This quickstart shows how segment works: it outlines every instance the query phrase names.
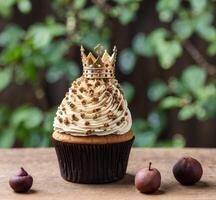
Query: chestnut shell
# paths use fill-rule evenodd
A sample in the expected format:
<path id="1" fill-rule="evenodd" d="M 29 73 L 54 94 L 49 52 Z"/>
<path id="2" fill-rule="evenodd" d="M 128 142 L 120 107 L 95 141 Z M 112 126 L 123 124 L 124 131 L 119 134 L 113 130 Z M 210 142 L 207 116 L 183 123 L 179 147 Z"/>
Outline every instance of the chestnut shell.
<path id="1" fill-rule="evenodd" d="M 201 165 L 199 161 L 191 157 L 184 157 L 177 161 L 178 162 L 174 165 L 173 169 L 173 173 L 177 181 L 181 183 L 183 185 L 192 185 L 199 181 L 201 179 L 203 172 L 202 166 Z"/>
<path id="2" fill-rule="evenodd" d="M 161 176 L 160 172 L 156 169 L 155 168 L 151 168 L 151 163 L 150 163 L 148 168 L 144 168 L 139 171 L 138 172 L 135 177 L 135 185 L 138 190 L 142 193 L 148 193 L 146 194 L 152 193 L 158 190 L 161 184 Z"/>
<path id="3" fill-rule="evenodd" d="M 31 187 L 33 183 L 33 179 L 31 175 L 29 175 L 22 167 L 20 171 L 17 175 L 12 176 L 9 181 L 9 184 L 14 191 L 18 193 L 21 193 L 28 192 Z"/>

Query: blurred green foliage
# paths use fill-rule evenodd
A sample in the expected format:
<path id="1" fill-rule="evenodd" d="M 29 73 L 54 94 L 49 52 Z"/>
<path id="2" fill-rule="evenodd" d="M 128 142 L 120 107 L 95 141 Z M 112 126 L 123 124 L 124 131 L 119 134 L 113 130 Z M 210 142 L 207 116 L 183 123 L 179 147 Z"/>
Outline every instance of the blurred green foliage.
<path id="1" fill-rule="evenodd" d="M 55 113 L 56 109 L 53 109 L 48 112 L 42 112 L 39 108 L 31 106 L 26 105 L 18 107 L 15 111 L 11 111 L 7 106 L 0 106 L 0 116 L 1 114 L 0 123 L 0 127 L 1 135 L 0 146 L 5 148 L 13 146 L 15 143 L 19 146 L 30 147 L 43 147 L 50 146 L 51 144 L 50 134 L 53 130 L 52 123 Z"/>
<path id="2" fill-rule="evenodd" d="M 108 21 L 117 20 L 120 26 L 126 26 L 135 20 L 137 12 L 140 7 L 141 0 L 112 0 L 111 4 L 106 0 L 95 0 L 90 3 L 85 0 L 51 0 L 51 6 L 52 11 L 43 22 L 31 24 L 28 28 L 24 29 L 16 24 L 6 23 L 0 34 L 0 92 L 4 91 L 12 82 L 19 84 L 30 83 L 37 93 L 40 86 L 40 71 L 45 72 L 46 81 L 51 84 L 56 82 L 64 77 L 69 81 L 74 80 L 79 74 L 78 63 L 66 57 L 70 48 L 82 44 L 91 50 L 99 42 L 108 48 L 113 33 Z M 171 68 L 184 51 L 184 44 L 193 34 L 197 35 L 209 45 L 206 52 L 208 56 L 216 56 L 216 30 L 212 23 L 214 18 L 214 0 L 197 0 L 158 0 L 156 6 L 159 18 L 164 23 L 168 23 L 170 28 L 157 28 L 147 35 L 141 32 L 136 33 L 131 42 L 131 46 L 121 51 L 119 56 L 118 65 L 123 74 L 127 75 L 132 73 L 139 57 L 157 58 L 160 65 L 165 70 Z M 149 147 L 154 146 L 169 146 L 180 147 L 185 145 L 184 139 L 179 135 L 175 135 L 172 140 L 166 141 L 159 140 L 160 134 L 166 127 L 167 122 L 166 109 L 179 108 L 178 119 L 187 120 L 193 117 L 203 120 L 216 116 L 216 85 L 207 68 L 199 63 L 190 66 L 186 66 L 180 77 L 172 77 L 166 82 L 158 79 L 149 84 L 148 95 L 149 100 L 157 103 L 157 108 L 148 114 L 147 119 L 134 119 L 133 128 L 136 135 L 135 146 Z M 5 105 L 0 106 L 0 147 L 10 147 L 14 145 L 38 147 L 39 146 L 50 146 L 50 135 L 52 131 L 52 123 L 56 108 L 46 111 L 32 105 L 21 105 L 16 110 L 12 110 Z M 14 7 L 24 14 L 29 14 L 33 10 L 31 0 L 0 0 L 0 15 L 7 20 L 13 17 Z M 125 82 L 123 86 L 127 98 L 130 103 L 133 99 L 135 89 L 131 83 Z"/>

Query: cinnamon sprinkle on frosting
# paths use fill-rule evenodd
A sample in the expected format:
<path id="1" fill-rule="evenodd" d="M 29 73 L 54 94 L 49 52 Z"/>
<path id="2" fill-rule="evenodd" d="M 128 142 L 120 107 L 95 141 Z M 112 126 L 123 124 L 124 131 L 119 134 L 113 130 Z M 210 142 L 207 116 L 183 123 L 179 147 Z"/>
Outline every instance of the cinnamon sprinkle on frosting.
<path id="1" fill-rule="evenodd" d="M 71 103 L 68 105 L 72 108 L 74 108 L 76 106 L 72 103 Z"/>
<path id="2" fill-rule="evenodd" d="M 88 122 L 87 120 L 85 123 L 86 126 L 89 126 L 90 124 L 89 120 Z"/>
<path id="3" fill-rule="evenodd" d="M 95 114 L 93 117 L 94 120 L 98 118 L 99 117 L 98 114 Z"/>
<path id="4" fill-rule="evenodd" d="M 83 93 L 85 89 L 82 87 L 79 89 L 81 93 Z"/>
<path id="5" fill-rule="evenodd" d="M 106 123 L 105 122 L 104 127 L 109 127 L 109 125 L 110 124 Z"/>
<path id="6" fill-rule="evenodd" d="M 68 118 L 65 118 L 64 120 L 64 124 L 67 125 L 69 124 L 69 122 Z"/>
<path id="7" fill-rule="evenodd" d="M 91 100 L 94 102 L 98 102 L 99 100 L 99 98 L 97 97 L 95 97 Z"/>
<path id="8" fill-rule="evenodd" d="M 83 120 L 85 117 L 85 113 L 81 113 L 80 115 Z"/>
<path id="9" fill-rule="evenodd" d="M 91 130 L 87 130 L 86 133 L 88 135 L 92 134 L 94 132 Z"/>
<path id="10" fill-rule="evenodd" d="M 79 120 L 74 113 L 72 116 L 72 118 L 74 121 L 78 121 Z"/>
<path id="11" fill-rule="evenodd" d="M 82 100 L 82 104 L 85 105 L 86 105 L 87 101 L 86 103 L 86 100 Z"/>
<path id="12" fill-rule="evenodd" d="M 77 94 L 77 90 L 76 89 L 72 89 L 72 93 Z"/>
<path id="13" fill-rule="evenodd" d="M 64 120 L 60 117 L 58 117 L 59 122 L 62 123 L 63 121 Z"/>

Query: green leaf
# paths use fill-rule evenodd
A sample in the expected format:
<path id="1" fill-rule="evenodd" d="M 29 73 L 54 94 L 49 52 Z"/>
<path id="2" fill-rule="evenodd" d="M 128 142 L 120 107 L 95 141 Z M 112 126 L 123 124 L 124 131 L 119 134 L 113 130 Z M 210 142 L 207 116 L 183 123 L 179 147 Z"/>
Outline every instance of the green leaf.
<path id="1" fill-rule="evenodd" d="M 16 63 L 18 59 L 19 60 L 21 58 L 22 54 L 22 48 L 21 44 L 18 44 L 14 46 L 8 46 L 8 49 L 7 47 L 2 55 L 2 57 L 0 57 L 1 60 L 3 65 L 9 65 L 14 62 Z"/>
<path id="2" fill-rule="evenodd" d="M 165 112 L 159 111 L 153 111 L 151 112 L 150 112 L 147 118 L 149 125 L 157 135 L 158 134 L 165 128 L 167 122 L 167 118 L 165 114 Z"/>
<path id="3" fill-rule="evenodd" d="M 46 74 L 46 80 L 50 83 L 54 83 L 61 79 L 63 77 L 64 73 L 60 66 L 57 64 L 58 65 L 54 65 L 48 68 L 48 70 Z"/>
<path id="4" fill-rule="evenodd" d="M 98 18 L 100 18 L 104 15 L 103 14 L 96 6 L 93 6 L 89 7 L 81 11 L 79 15 L 81 19 L 88 21 L 94 21 Z"/>
<path id="5" fill-rule="evenodd" d="M 29 13 L 31 10 L 31 2 L 28 0 L 19 0 L 18 3 L 18 9 L 23 13 Z"/>
<path id="6" fill-rule="evenodd" d="M 201 29 L 197 30 L 198 33 L 201 38 L 207 41 L 211 42 L 215 42 L 216 38 L 216 31 L 215 27 L 213 27 L 209 25 L 209 26 L 202 27 Z"/>
<path id="7" fill-rule="evenodd" d="M 158 11 L 165 10 L 170 10 L 174 11 L 177 10 L 180 4 L 180 0 L 159 0 L 157 4 L 157 9 Z"/>
<path id="8" fill-rule="evenodd" d="M 77 63 L 71 61 L 69 62 L 65 62 L 64 66 L 65 64 L 64 73 L 65 75 L 69 81 L 73 81 L 74 79 L 78 77 L 79 73 L 79 68 L 77 64 Z"/>
<path id="9" fill-rule="evenodd" d="M 107 41 L 102 38 L 101 34 L 98 33 L 97 30 L 93 29 L 88 29 L 90 30 L 86 31 L 85 32 L 82 36 L 81 38 L 80 36 L 80 41 L 78 41 L 86 47 L 90 49 L 93 49 L 98 43 L 99 40 L 101 42 L 99 43 L 105 47 L 108 47 Z"/>
<path id="10" fill-rule="evenodd" d="M 59 62 L 60 60 L 64 59 L 64 56 L 67 52 L 69 48 L 69 46 L 66 42 L 66 41 L 61 40 L 61 41 L 52 42 L 52 43 L 48 45 L 41 51 L 42 57 L 41 61 L 42 60 L 45 60 L 46 62 L 46 59 L 50 66 L 50 64 L 55 64 Z M 36 66 L 40 65 L 38 63 L 38 61 L 39 59 L 38 58 L 34 60 Z M 36 54 L 39 55 L 41 54 Z"/>
<path id="11" fill-rule="evenodd" d="M 216 87 L 214 84 L 210 84 L 206 86 L 199 89 L 196 94 L 197 102 L 197 109 L 196 114 L 197 118 L 201 120 L 205 120 L 216 115 L 216 100 L 215 102 L 216 96 Z"/>
<path id="12" fill-rule="evenodd" d="M 216 39 L 216 30 L 214 26 L 212 25 L 214 18 L 214 16 L 212 12 L 206 11 L 207 12 L 203 13 L 200 15 L 194 20 L 196 31 L 200 37 L 207 41 L 212 42 L 214 42 Z"/>
<path id="13" fill-rule="evenodd" d="M 134 86 L 128 82 L 123 82 L 125 83 L 122 83 L 123 90 L 126 98 L 129 103 L 132 101 L 134 96 L 135 92 Z"/>
<path id="14" fill-rule="evenodd" d="M 28 31 L 27 35 L 27 39 L 33 40 L 32 41 L 32 42 L 35 48 L 39 48 L 37 49 L 43 48 L 50 44 L 53 38 L 55 37 L 64 35 L 66 32 L 66 27 L 61 24 L 56 23 L 52 18 L 48 18 L 46 22 L 48 24 L 36 24 L 31 26 Z"/>
<path id="15" fill-rule="evenodd" d="M 25 147 L 32 146 L 32 147 L 36 147 L 40 145 L 42 139 L 41 136 L 37 131 L 33 130 L 31 133 L 31 135 L 30 135 L 28 143 L 24 144 Z"/>
<path id="16" fill-rule="evenodd" d="M 9 17 L 11 14 L 13 7 L 13 6 L 16 2 L 16 0 L 0 0 L 0 15 L 2 15 L 4 17 Z"/>
<path id="17" fill-rule="evenodd" d="M 54 83 L 59 80 L 64 76 L 70 81 L 71 81 L 78 77 L 79 71 L 78 65 L 74 62 L 64 61 L 60 61 L 62 62 L 57 63 L 49 68 L 46 74 L 46 80 L 50 83 Z"/>
<path id="18" fill-rule="evenodd" d="M 19 65 L 14 69 L 14 75 L 15 73 L 14 77 L 16 84 L 20 85 L 24 84 L 24 83 L 27 79 L 24 69 Z"/>
<path id="19" fill-rule="evenodd" d="M 161 65 L 164 69 L 168 69 L 174 64 L 176 60 L 182 53 L 182 48 L 180 42 L 176 40 L 168 40 L 168 36 L 169 36 L 168 32 L 164 29 L 163 28 L 159 28 L 151 33 L 149 37 L 149 38 L 151 41 L 153 47 Z"/>
<path id="20" fill-rule="evenodd" d="M 112 0 L 119 4 L 124 4 L 131 3 L 131 0 Z"/>
<path id="21" fill-rule="evenodd" d="M 172 20 L 173 16 L 173 12 L 172 12 L 169 10 L 165 10 L 159 13 L 159 17 L 162 22 L 170 22 Z"/>
<path id="22" fill-rule="evenodd" d="M 159 17 L 161 21 L 166 22 L 170 22 L 172 19 L 175 11 L 179 8 L 180 2 L 180 0 L 159 0 L 156 6 L 157 10 L 159 13 Z"/>
<path id="23" fill-rule="evenodd" d="M 35 47 L 36 48 L 42 48 L 46 46 L 51 42 L 52 38 L 52 36 L 48 28 L 41 25 L 36 25 L 32 27 L 31 27 L 28 33 L 28 37 L 32 38 L 33 44 Z"/>
<path id="24" fill-rule="evenodd" d="M 15 130 L 14 130 L 11 128 L 8 128 L 4 129 L 2 132 L 1 130 L 0 139 L 0 148 L 11 148 L 15 142 L 16 137 Z"/>
<path id="25" fill-rule="evenodd" d="M 190 37 L 192 34 L 194 30 L 194 25 L 192 20 L 188 19 L 177 19 L 173 22 L 172 27 L 172 28 L 181 40 L 184 40 Z"/>
<path id="26" fill-rule="evenodd" d="M 7 120 L 10 118 L 10 114 L 9 109 L 8 107 L 4 105 L 0 105 L 0 116 L 3 116 L 1 117 L 0 118 L 0 126 L 1 128 L 5 126 L 7 124 Z"/>
<path id="27" fill-rule="evenodd" d="M 74 0 L 73 4 L 73 8 L 78 10 L 84 7 L 86 3 L 86 0 Z"/>
<path id="28" fill-rule="evenodd" d="M 197 90 L 196 95 L 197 100 L 201 101 L 205 101 L 212 98 L 216 97 L 216 86 L 213 84 L 209 84 L 203 87 L 199 88 L 199 90 Z"/>
<path id="29" fill-rule="evenodd" d="M 192 9 L 195 14 L 200 14 L 202 11 L 203 13 L 203 11 L 206 7 L 208 5 L 208 1 L 206 0 L 199 0 L 199 2 L 196 1 L 198 0 L 190 0 L 191 5 Z"/>
<path id="30" fill-rule="evenodd" d="M 37 77 L 37 70 L 35 66 L 31 63 L 24 63 L 26 64 L 22 64 L 24 65 L 22 66 L 25 77 L 25 79 L 33 82 L 36 81 Z"/>
<path id="31" fill-rule="evenodd" d="M 157 43 L 161 43 L 162 40 L 163 42 L 166 38 L 167 36 L 168 38 L 168 31 L 166 29 L 162 28 L 159 28 L 155 30 L 148 36 L 151 38 L 152 43 L 153 43 L 156 47 Z"/>
<path id="32" fill-rule="evenodd" d="M 126 8 L 128 7 L 123 7 L 122 9 L 121 7 L 121 12 L 119 14 L 119 19 L 122 25 L 126 25 L 133 20 L 135 16 L 135 12 L 130 9 Z"/>
<path id="33" fill-rule="evenodd" d="M 52 141 L 48 138 L 50 137 L 43 137 L 38 146 L 41 147 L 49 147 L 51 142 Z"/>
<path id="34" fill-rule="evenodd" d="M 0 34 L 0 46 L 6 47 L 11 46 L 17 43 L 24 35 L 24 31 L 22 29 L 15 25 L 8 25 L 8 26 L 4 28 L 4 29 Z"/>
<path id="35" fill-rule="evenodd" d="M 134 133 L 136 133 L 143 132 L 149 128 L 148 124 L 144 119 L 140 118 L 136 118 L 136 120 L 135 118 L 132 125 L 132 129 Z"/>
<path id="36" fill-rule="evenodd" d="M 173 144 L 171 140 L 160 140 L 159 142 L 158 140 L 155 146 L 155 147 L 159 147 L 168 148 L 173 147 Z"/>
<path id="37" fill-rule="evenodd" d="M 66 27 L 64 25 L 56 23 L 54 20 L 53 22 L 47 25 L 49 31 L 53 39 L 53 37 L 56 37 L 65 35 L 66 31 Z"/>
<path id="38" fill-rule="evenodd" d="M 144 56 L 150 57 L 154 55 L 154 51 L 152 46 L 151 41 L 147 36 L 147 39 L 143 33 L 139 33 L 133 38 L 132 45 L 133 49 L 135 53 L 139 55 Z"/>
<path id="39" fill-rule="evenodd" d="M 182 135 L 178 134 L 175 134 L 172 140 L 172 146 L 176 148 L 180 148 L 185 147 L 186 143 L 185 139 Z"/>
<path id="40" fill-rule="evenodd" d="M 182 48 L 178 41 L 173 40 L 173 41 L 168 42 L 164 43 L 161 43 L 161 46 L 158 46 L 157 52 L 158 50 L 159 61 L 161 65 L 164 69 L 168 69 L 175 63 L 176 59 L 180 56 L 182 52 Z"/>
<path id="41" fill-rule="evenodd" d="M 143 132 L 135 134 L 136 138 L 135 136 L 134 146 L 139 147 L 153 147 L 155 144 L 157 139 L 157 135 L 152 131 L 147 131 Z"/>
<path id="42" fill-rule="evenodd" d="M 26 118 L 24 124 L 26 128 L 32 128 L 36 127 L 40 125 L 43 119 L 43 113 L 37 108 L 35 107 L 30 108 L 28 109 L 28 113 L 29 113 L 31 117 L 30 116 L 27 120 Z"/>
<path id="43" fill-rule="evenodd" d="M 178 118 L 181 120 L 187 120 L 191 118 L 196 114 L 196 110 L 197 108 L 196 104 L 190 104 L 185 106 L 179 111 L 178 116 Z"/>
<path id="44" fill-rule="evenodd" d="M 52 132 L 53 128 L 53 122 L 56 112 L 57 109 L 55 108 L 53 109 L 52 109 L 47 113 L 46 114 L 44 120 L 43 127 L 44 131 L 46 131 L 48 133 Z"/>
<path id="45" fill-rule="evenodd" d="M 7 67 L 3 69 L 0 68 L 0 92 L 3 90 L 11 83 L 12 79 L 12 72 L 13 74 L 12 68 L 8 67 Z"/>
<path id="46" fill-rule="evenodd" d="M 133 70 L 135 66 L 136 61 L 136 57 L 131 49 L 125 49 L 121 51 L 119 57 L 119 63 L 120 69 L 122 72 L 123 73 L 127 75 L 131 73 Z"/>
<path id="47" fill-rule="evenodd" d="M 179 96 L 182 96 L 187 94 L 188 92 L 187 88 L 185 86 L 182 82 L 183 81 L 176 79 L 178 78 L 172 77 L 169 79 L 169 83 L 168 84 L 171 91 L 173 93 Z"/>
<path id="48" fill-rule="evenodd" d="M 196 114 L 195 112 L 196 117 L 200 120 L 204 120 L 207 119 L 208 115 L 207 117 L 207 111 L 202 107 L 198 105 L 197 104 L 196 110 Z"/>
<path id="49" fill-rule="evenodd" d="M 168 87 L 167 87 L 166 83 L 161 80 L 153 80 L 155 81 L 151 82 L 150 86 L 148 88 L 147 94 L 149 99 L 152 101 L 157 101 L 159 100 L 166 95 L 168 91 Z"/>
<path id="50" fill-rule="evenodd" d="M 178 97 L 172 96 L 168 96 L 164 98 L 160 103 L 160 107 L 163 109 L 169 109 L 179 107 L 181 106 L 182 99 Z"/>
<path id="51" fill-rule="evenodd" d="M 138 33 L 133 39 L 132 43 L 133 49 L 135 52 L 136 53 L 139 55 L 144 55 L 143 49 L 144 49 L 146 37 L 145 36 L 143 33 Z"/>
<path id="52" fill-rule="evenodd" d="M 209 44 L 207 51 L 209 53 L 207 54 L 211 56 L 215 56 L 216 54 L 216 41 L 211 43 L 210 42 L 210 46 Z"/>
<path id="53" fill-rule="evenodd" d="M 16 127 L 22 124 L 27 128 L 32 128 L 36 127 L 40 125 L 43 119 L 43 116 L 42 111 L 35 107 L 29 107 L 25 106 L 17 109 L 13 114 L 11 118 L 11 122 L 14 127 Z"/>
<path id="54" fill-rule="evenodd" d="M 51 64 L 48 62 L 48 58 L 49 59 L 51 55 L 46 57 L 43 53 L 42 55 L 43 52 L 39 51 L 41 52 L 34 53 L 36 52 L 32 52 L 32 54 L 30 58 L 25 55 L 25 63 L 26 63 L 28 64 L 26 65 L 32 65 L 35 70 L 37 70 L 37 68 L 41 68 L 48 67 L 50 66 L 47 66 Z M 35 74 L 37 74 L 37 71 L 35 71 Z M 57 56 L 56 60 L 58 58 Z M 25 66 L 26 64 L 23 65 Z"/>
<path id="55" fill-rule="evenodd" d="M 209 11 L 211 10 L 207 10 L 195 18 L 196 28 L 200 28 L 201 30 L 201 28 L 206 26 L 212 24 L 214 20 L 214 16 L 212 12 Z"/>
<path id="56" fill-rule="evenodd" d="M 177 134 L 171 139 L 173 140 L 164 140 L 157 142 L 156 146 L 159 147 L 167 147 L 180 148 L 184 147 L 186 143 L 184 137 L 182 135 L 178 134 Z"/>
<path id="57" fill-rule="evenodd" d="M 191 67 L 186 68 L 182 74 L 181 79 L 184 85 L 191 91 L 195 93 L 196 93 L 196 91 L 200 89 L 204 84 L 206 80 L 207 76 L 207 71 L 195 65 L 189 66 Z"/>

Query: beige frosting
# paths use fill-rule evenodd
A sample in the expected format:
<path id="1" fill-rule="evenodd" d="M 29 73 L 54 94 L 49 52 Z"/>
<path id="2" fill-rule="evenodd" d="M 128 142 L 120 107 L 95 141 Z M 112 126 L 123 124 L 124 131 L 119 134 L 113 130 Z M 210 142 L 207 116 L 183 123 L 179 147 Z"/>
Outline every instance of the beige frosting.
<path id="1" fill-rule="evenodd" d="M 124 96 L 120 86 L 116 79 L 89 79 L 84 77 L 80 77 L 75 81 L 72 84 L 70 88 L 58 109 L 54 122 L 54 127 L 55 131 L 62 132 L 76 136 L 84 136 L 95 135 L 100 136 L 114 134 L 125 134 L 131 129 L 132 121 L 130 112 L 128 108 L 127 102 Z"/>

